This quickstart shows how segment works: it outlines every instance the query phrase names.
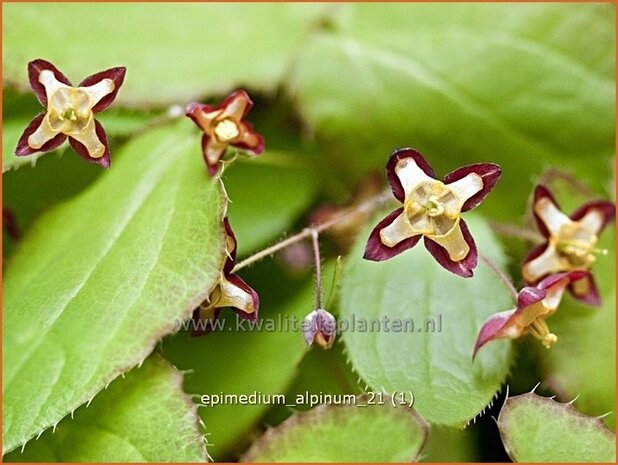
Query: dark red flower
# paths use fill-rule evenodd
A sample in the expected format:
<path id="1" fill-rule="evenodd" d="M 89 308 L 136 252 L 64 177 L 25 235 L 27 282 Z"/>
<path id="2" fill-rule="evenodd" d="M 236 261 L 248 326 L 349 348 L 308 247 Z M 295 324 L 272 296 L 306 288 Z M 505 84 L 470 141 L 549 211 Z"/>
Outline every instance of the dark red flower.
<path id="1" fill-rule="evenodd" d="M 534 193 L 533 210 L 538 229 L 545 238 L 546 242 L 532 249 L 526 257 L 522 266 L 523 277 L 528 284 L 534 284 L 544 277 L 554 273 L 578 270 L 589 271 L 596 260 L 595 252 L 602 252 L 595 248 L 599 235 L 605 227 L 615 216 L 615 205 L 609 201 L 598 200 L 586 203 L 574 212 L 570 217 L 563 213 L 549 190 L 542 185 L 538 185 Z M 600 297 L 592 275 L 588 273 L 586 279 L 570 284 L 569 289 L 575 298 L 589 305 L 600 305 Z"/>
<path id="2" fill-rule="evenodd" d="M 219 169 L 219 163 L 229 146 L 243 150 L 253 155 L 258 155 L 264 151 L 264 138 L 254 131 L 250 123 L 243 121 L 253 104 L 248 94 L 243 90 L 238 90 L 227 97 L 221 104 L 216 106 L 197 103 L 191 103 L 187 106 L 186 114 L 204 133 L 202 137 L 202 151 L 210 175 L 215 176 Z"/>
<path id="3" fill-rule="evenodd" d="M 98 73 L 84 79 L 77 87 L 73 87 L 68 78 L 49 62 L 39 59 L 28 63 L 28 73 L 31 86 L 41 104 L 46 107 L 46 111 L 36 115 L 19 139 L 15 154 L 19 156 L 26 156 L 34 153 L 51 151 L 59 146 L 68 138 L 73 149 L 83 158 L 107 169 L 111 164 L 109 146 L 105 132 L 100 123 L 94 119 L 94 115 L 108 107 L 113 101 L 124 80 L 126 68 L 116 67 Z"/>
<path id="4" fill-rule="evenodd" d="M 478 260 L 476 246 L 465 222 L 460 217 L 461 213 L 472 209 L 479 205 L 492 189 L 501 175 L 500 166 L 490 163 L 475 164 L 460 168 L 446 175 L 442 181 L 436 179 L 434 172 L 422 155 L 414 149 L 399 149 L 392 154 L 386 166 L 386 173 L 395 198 L 404 205 L 390 214 L 375 227 L 370 236 L 366 248 L 364 258 L 376 261 L 386 260 L 416 245 L 423 236 L 426 248 L 444 268 L 462 277 L 471 277 Z"/>
<path id="5" fill-rule="evenodd" d="M 489 342 L 498 339 L 514 339 L 526 334 L 532 334 L 535 338 L 539 339 L 544 346 L 548 348 L 558 340 L 557 336 L 549 331 L 546 319 L 555 313 L 561 301 L 562 296 L 566 287 L 586 279 L 589 273 L 582 271 L 573 271 L 573 272 L 554 274 L 544 279 L 536 287 L 525 287 L 518 294 L 517 308 L 497 313 L 488 318 L 481 328 L 474 348 L 473 357 L 475 357 L 479 349 Z"/>
<path id="6" fill-rule="evenodd" d="M 240 317 L 253 321 L 257 319 L 259 307 L 259 295 L 238 276 L 232 273 L 235 263 L 237 247 L 237 241 L 226 217 L 223 221 L 226 237 L 226 249 L 227 257 L 218 282 L 207 300 L 193 313 L 194 325 L 193 335 L 202 335 L 210 333 L 213 329 L 213 324 L 219 317 L 222 308 L 231 307 Z"/>

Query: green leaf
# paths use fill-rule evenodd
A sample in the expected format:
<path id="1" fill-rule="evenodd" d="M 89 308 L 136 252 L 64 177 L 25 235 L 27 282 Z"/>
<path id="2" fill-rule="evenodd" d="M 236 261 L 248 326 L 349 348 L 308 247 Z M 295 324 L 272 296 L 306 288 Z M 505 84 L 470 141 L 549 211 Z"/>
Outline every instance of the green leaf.
<path id="1" fill-rule="evenodd" d="M 201 95 L 223 92 L 240 85 L 269 90 L 275 89 L 289 66 L 296 50 L 325 9 L 324 5 L 292 4 L 151 4 L 147 5 L 116 3 L 92 5 L 63 3 L 51 5 L 39 4 L 14 4 L 3 10 L 3 39 L 7 52 L 3 70 L 4 79 L 25 88 L 27 84 L 27 63 L 34 58 L 43 58 L 52 62 L 76 83 L 87 76 L 109 67 L 122 65 L 127 67 L 127 79 L 116 100 L 121 103 L 160 104 L 176 103 L 182 104 Z"/>
<path id="2" fill-rule="evenodd" d="M 287 396 L 294 396 L 303 395 L 307 392 L 312 393 L 337 394 L 360 394 L 364 392 L 363 387 L 358 381 L 358 376 L 353 372 L 344 352 L 344 345 L 336 342 L 330 350 L 324 350 L 317 348 L 308 352 L 304 357 L 298 368 L 298 375 L 287 392 Z M 297 409 L 308 409 L 310 406 L 298 405 Z"/>
<path id="3" fill-rule="evenodd" d="M 523 210 L 531 186 L 526 181 L 550 162 L 565 163 L 597 187 L 612 172 L 615 147 L 615 7 L 607 4 L 373 4 L 344 5 L 330 33 L 318 36 L 302 52 L 291 83 L 305 119 L 310 122 L 343 178 L 358 177 L 370 169 L 383 169 L 386 157 L 394 148 L 412 146 L 429 156 L 441 173 L 466 162 L 495 161 L 504 168 L 503 185 L 509 184 L 509 190 L 498 189 L 485 206 L 504 220 Z"/>
<path id="4" fill-rule="evenodd" d="M 306 412 L 297 413 L 277 427 L 269 430 L 255 443 L 243 458 L 243 462 L 280 462 L 284 463 L 305 462 L 410 462 L 417 459 L 427 439 L 428 425 L 415 411 L 405 406 L 393 407 L 390 403 L 390 398 L 384 397 L 385 405 L 368 405 L 369 396 L 364 395 L 356 397 L 350 396 L 357 405 L 323 405 Z"/>
<path id="5" fill-rule="evenodd" d="M 144 365 L 129 372 L 125 379 L 118 378 L 104 391 L 99 394 L 88 407 L 83 406 L 76 410 L 73 419 L 67 417 L 59 423 L 55 432 L 48 430 L 38 440 L 29 442 L 22 453 L 15 451 L 5 457 L 5 461 L 18 462 L 204 462 L 207 456 L 204 442 L 200 432 L 196 407 L 182 390 L 182 375 L 159 356 L 147 358 Z"/>
<path id="6" fill-rule="evenodd" d="M 569 401 L 578 396 L 577 405 L 582 412 L 591 415 L 599 415 L 615 411 L 616 376 L 615 311 L 615 284 L 616 280 L 615 263 L 616 252 L 615 245 L 615 228 L 608 228 L 602 235 L 597 247 L 609 250 L 607 256 L 599 256 L 592 270 L 601 294 L 603 305 L 599 308 L 585 307 L 577 303 L 569 296 L 565 296 L 558 313 L 548 321 L 551 329 L 560 339 L 550 350 L 539 349 L 543 372 L 552 389 L 559 393 L 560 400 Z M 615 412 L 604 419 L 610 426 L 615 427 Z"/>
<path id="7" fill-rule="evenodd" d="M 372 262 L 361 258 L 373 223 L 358 238 L 344 269 L 341 293 L 341 319 L 350 326 L 343 336 L 351 362 L 358 373 L 371 388 L 389 393 L 411 391 L 415 397 L 415 407 L 429 422 L 461 427 L 487 406 L 507 375 L 510 361 L 510 342 L 502 341 L 485 347 L 473 363 L 472 354 L 477 334 L 482 324 L 490 314 L 512 308 L 513 303 L 502 282 L 483 262 L 479 263 L 473 278 L 466 279 L 453 275 L 438 265 L 421 244 L 388 261 Z M 505 261 L 496 241 L 483 221 L 473 215 L 467 215 L 466 220 L 482 254 L 490 257 L 501 268 Z M 390 320 L 382 331 L 386 319 Z M 398 327 L 391 324 L 399 320 Z"/>
<path id="8" fill-rule="evenodd" d="M 306 162 L 301 162 L 295 154 L 267 151 L 260 158 L 240 163 L 235 163 L 227 169 L 223 178 L 230 201 L 228 211 L 230 222 L 237 236 L 239 257 L 251 252 L 264 245 L 269 241 L 291 231 L 291 227 L 298 218 L 314 200 L 319 182 L 314 169 Z"/>
<path id="9" fill-rule="evenodd" d="M 45 214 L 29 231 L 7 267 L 4 280 L 3 363 L 3 445 L 7 452 L 33 437 L 91 398 L 119 374 L 142 361 L 161 337 L 175 330 L 175 319 L 187 319 L 194 307 L 205 298 L 218 278 L 224 256 L 221 217 L 224 206 L 218 182 L 206 176 L 198 144 L 179 127 L 171 126 L 148 133 L 128 144 L 109 170 L 80 195 Z"/>
<path id="10" fill-rule="evenodd" d="M 615 434 L 606 427 L 600 419 L 583 415 L 570 404 L 563 404 L 530 393 L 509 398 L 502 409 L 498 421 L 498 425 L 505 448 L 511 458 L 518 462 L 569 462 L 573 463 L 582 462 L 610 463 L 616 460 Z"/>
<path id="11" fill-rule="evenodd" d="M 269 397 L 284 392 L 294 377 L 297 366 L 307 349 L 300 328 L 300 321 L 314 309 L 313 287 L 305 285 L 301 291 L 288 300 L 282 299 L 281 291 L 271 283 L 280 283 L 284 280 L 270 271 L 266 272 L 262 270 L 261 274 L 266 275 L 268 286 L 260 286 L 252 279 L 247 279 L 248 283 L 260 293 L 260 316 L 257 324 L 263 325 L 252 330 L 246 322 L 241 327 L 237 327 L 237 317 L 227 308 L 220 317 L 225 321 L 225 328 L 203 337 L 191 337 L 184 331 L 163 343 L 164 355 L 177 367 L 190 370 L 185 379 L 185 390 L 198 396 L 227 394 L 236 395 L 259 393 Z M 270 403 L 262 402 L 255 405 L 218 405 L 200 408 L 200 413 L 209 433 L 209 452 L 217 461 L 229 455 L 232 447 L 246 441 L 250 430 L 273 404 L 273 399 Z M 265 288 L 269 290 L 268 294 L 259 292 Z M 287 320 L 289 328 L 284 327 Z"/>
<path id="12" fill-rule="evenodd" d="M 149 123 L 159 123 L 167 117 L 156 112 L 152 112 L 134 109 L 121 108 L 114 106 L 95 116 L 104 127 L 108 135 L 119 137 L 126 137 L 147 129 Z"/>
<path id="13" fill-rule="evenodd" d="M 478 441 L 478 437 L 471 428 L 463 429 L 458 429 L 446 427 L 441 427 L 432 425 L 427 443 L 422 456 L 422 462 L 439 463 L 464 463 L 479 462 L 479 458 L 476 450 Z"/>

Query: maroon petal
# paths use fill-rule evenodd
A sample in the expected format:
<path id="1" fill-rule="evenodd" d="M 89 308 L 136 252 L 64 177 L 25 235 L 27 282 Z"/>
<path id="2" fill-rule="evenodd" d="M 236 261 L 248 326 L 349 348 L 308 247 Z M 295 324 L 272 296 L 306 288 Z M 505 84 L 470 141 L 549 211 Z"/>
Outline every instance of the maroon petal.
<path id="1" fill-rule="evenodd" d="M 537 284 L 536 288 L 545 290 L 550 288 L 565 278 L 567 278 L 569 283 L 580 280 L 589 275 L 589 272 L 585 271 L 577 270 L 579 271 L 564 272 L 553 274 L 543 279 Z"/>
<path id="2" fill-rule="evenodd" d="M 536 186 L 534 193 L 533 206 L 533 212 L 537 227 L 540 233 L 546 238 L 550 236 L 549 230 L 548 230 L 543 221 L 537 214 L 534 209 L 534 207 L 541 198 L 547 198 L 556 205 L 559 210 L 561 208 L 550 191 L 543 185 L 540 184 Z"/>
<path id="3" fill-rule="evenodd" d="M 107 169 L 111 164 L 111 157 L 109 147 L 109 145 L 106 134 L 101 124 L 95 120 L 96 133 L 100 141 L 105 147 L 105 151 L 103 156 L 99 158 L 94 158 L 90 156 L 86 147 L 80 142 L 69 136 L 69 142 L 77 154 L 90 163 L 97 164 Z"/>
<path id="4" fill-rule="evenodd" d="M 42 59 L 37 59 L 28 63 L 28 71 L 29 81 L 32 88 L 39 101 L 43 106 L 47 107 L 47 97 L 45 88 L 39 81 L 39 76 L 42 71 L 49 70 L 53 72 L 57 80 L 69 86 L 72 86 L 70 80 L 52 64 Z"/>
<path id="5" fill-rule="evenodd" d="M 518 310 L 520 310 L 536 303 L 542 300 L 546 297 L 547 292 L 542 288 L 531 287 L 527 286 L 522 289 L 518 294 L 517 301 L 517 306 Z"/>
<path id="6" fill-rule="evenodd" d="M 614 203 L 602 200 L 597 200 L 586 203 L 576 210 L 570 217 L 572 220 L 577 221 L 581 220 L 585 215 L 591 211 L 597 210 L 601 213 L 603 220 L 600 230 L 603 230 L 609 222 L 614 221 L 616 212 L 616 209 Z"/>
<path id="7" fill-rule="evenodd" d="M 460 212 L 464 212 L 472 209 L 479 205 L 491 191 L 501 176 L 501 170 L 500 166 L 492 163 L 480 163 L 478 164 L 468 165 L 453 171 L 445 176 L 443 182 L 449 184 L 459 180 L 471 173 L 475 173 L 482 178 L 483 185 L 483 189 L 465 201 Z"/>
<path id="8" fill-rule="evenodd" d="M 253 102 L 247 92 L 241 89 L 234 92 L 225 98 L 221 104 L 216 106 L 212 107 L 214 110 L 223 109 L 227 108 L 236 98 L 241 97 L 246 101 L 246 106 L 243 113 L 241 119 L 245 117 L 253 106 Z"/>
<path id="9" fill-rule="evenodd" d="M 380 236 L 380 231 L 384 228 L 388 226 L 403 212 L 403 208 L 399 208 L 380 221 L 370 234 L 365 250 L 364 257 L 366 260 L 377 261 L 381 261 L 389 259 L 416 245 L 422 236 L 420 235 L 413 236 L 400 242 L 393 247 L 389 247 L 382 243 Z"/>
<path id="10" fill-rule="evenodd" d="M 79 85 L 79 87 L 88 87 L 96 84 L 104 79 L 111 79 L 114 83 L 114 90 L 109 94 L 103 97 L 92 109 L 94 113 L 99 112 L 105 109 L 114 101 L 119 90 L 123 83 L 126 72 L 126 67 L 114 67 L 92 75 L 84 79 Z"/>
<path id="11" fill-rule="evenodd" d="M 516 310 L 511 310 L 494 314 L 488 318 L 481 328 L 477 337 L 473 352 L 473 361 L 479 349 L 483 346 L 497 337 L 501 331 L 516 314 Z"/>
<path id="12" fill-rule="evenodd" d="M 430 177 L 435 178 L 435 174 L 432 168 L 420 152 L 411 148 L 397 149 L 392 153 L 386 166 L 386 174 L 394 196 L 398 200 L 403 203 L 405 199 L 405 193 L 400 180 L 395 171 L 395 167 L 400 160 L 407 158 L 413 158 L 417 165 Z"/>
<path id="13" fill-rule="evenodd" d="M 423 238 L 425 246 L 439 264 L 449 271 L 459 276 L 467 278 L 473 276 L 473 271 L 478 262 L 478 254 L 476 245 L 465 221 L 461 218 L 460 225 L 464 239 L 471 249 L 464 259 L 456 262 L 451 260 L 447 251 L 440 245 L 427 237 Z"/>
<path id="14" fill-rule="evenodd" d="M 222 310 L 218 308 L 214 310 L 214 314 L 213 318 L 205 321 L 200 318 L 200 308 L 194 310 L 192 317 L 193 322 L 192 327 L 191 336 L 195 337 L 204 336 L 210 334 L 214 329 L 214 322 L 218 320 L 220 316 L 221 311 Z"/>
<path id="15" fill-rule="evenodd" d="M 549 245 L 547 241 L 546 243 L 540 244 L 533 247 L 528 253 L 522 262 L 522 266 L 538 257 L 543 254 Z M 526 281 L 527 284 L 535 284 L 538 280 L 536 281 Z"/>
<path id="16" fill-rule="evenodd" d="M 189 117 L 201 130 L 204 130 L 201 125 L 197 116 L 196 115 L 200 113 L 205 112 L 204 113 L 208 111 L 208 106 L 197 102 L 192 102 L 187 105 L 185 112 L 185 116 Z"/>
<path id="17" fill-rule="evenodd" d="M 40 152 L 47 152 L 53 150 L 59 146 L 65 141 L 66 137 L 64 134 L 59 134 L 54 137 L 41 146 L 39 149 L 33 149 L 28 144 L 28 137 L 35 132 L 43 120 L 46 114 L 44 111 L 35 116 L 33 120 L 29 124 L 24 131 L 19 140 L 15 152 L 15 156 L 25 156 Z"/>
<path id="18" fill-rule="evenodd" d="M 208 146 L 211 140 L 211 138 L 205 133 L 202 137 L 201 141 L 203 156 L 205 162 L 210 176 L 213 177 L 218 173 L 220 166 L 219 162 L 221 158 L 225 153 L 227 149 L 227 146 L 222 146 L 222 148 L 216 162 L 211 163 L 207 154 Z"/>
<path id="19" fill-rule="evenodd" d="M 240 122 L 240 128 L 241 134 L 245 135 L 248 134 L 251 138 L 255 138 L 253 143 L 247 143 L 246 141 L 246 137 L 243 137 L 245 140 L 241 140 L 232 144 L 234 147 L 251 152 L 255 155 L 261 154 L 264 150 L 265 146 L 265 142 L 264 137 L 255 131 L 252 126 L 249 122 Z"/>
<path id="20" fill-rule="evenodd" d="M 232 308 L 239 316 L 243 318 L 251 321 L 255 321 L 257 319 L 259 310 L 259 296 L 256 291 L 244 282 L 239 276 L 234 274 L 226 275 L 227 280 L 234 285 L 240 288 L 251 295 L 253 303 L 254 311 L 250 313 L 248 313 L 238 308 Z"/>
<path id="21" fill-rule="evenodd" d="M 226 248 L 227 256 L 223 271 L 225 275 L 229 275 L 234 267 L 236 258 L 237 248 L 237 241 L 234 233 L 229 223 L 228 217 L 225 217 L 223 221 L 224 228 L 226 236 L 226 240 L 232 242 L 232 246 L 226 243 Z"/>
<path id="22" fill-rule="evenodd" d="M 569 283 L 568 288 L 574 298 L 583 303 L 590 306 L 597 307 L 601 305 L 601 298 L 595 281 L 593 277 L 590 273 L 586 273 L 586 276 L 581 279 L 582 284 L 573 281 Z M 583 284 L 585 290 L 584 292 L 580 291 Z"/>

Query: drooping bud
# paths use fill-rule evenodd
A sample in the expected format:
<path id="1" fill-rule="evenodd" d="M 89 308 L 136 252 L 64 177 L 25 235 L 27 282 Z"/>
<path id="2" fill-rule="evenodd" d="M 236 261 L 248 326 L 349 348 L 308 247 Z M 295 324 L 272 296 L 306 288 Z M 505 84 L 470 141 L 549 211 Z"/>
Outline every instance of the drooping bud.
<path id="1" fill-rule="evenodd" d="M 331 348 L 336 338 L 336 321 L 335 317 L 324 309 L 317 309 L 309 314 L 304 320 L 302 326 L 303 335 L 308 345 L 312 345 L 314 342 L 325 349 Z"/>

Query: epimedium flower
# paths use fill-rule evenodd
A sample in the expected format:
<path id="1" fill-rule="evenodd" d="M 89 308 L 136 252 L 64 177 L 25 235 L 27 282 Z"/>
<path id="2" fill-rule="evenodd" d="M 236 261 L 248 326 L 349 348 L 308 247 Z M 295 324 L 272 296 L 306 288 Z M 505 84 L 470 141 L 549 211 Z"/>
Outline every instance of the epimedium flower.
<path id="1" fill-rule="evenodd" d="M 329 349 L 334 343 L 336 336 L 336 320 L 334 316 L 324 309 L 318 308 L 305 317 L 302 324 L 302 329 L 305 340 L 310 347 L 314 342 L 324 349 Z"/>
<path id="2" fill-rule="evenodd" d="M 544 279 L 535 286 L 526 286 L 518 293 L 517 308 L 497 313 L 489 317 L 480 329 L 475 345 L 473 355 L 473 359 L 480 348 L 489 342 L 498 339 L 514 339 L 526 334 L 530 334 L 541 341 L 546 348 L 550 348 L 558 339 L 556 335 L 550 332 L 546 319 L 555 313 L 560 303 L 566 287 L 585 279 L 589 274 L 584 271 L 574 271 L 570 272 L 554 274 Z"/>
<path id="3" fill-rule="evenodd" d="M 387 260 L 416 245 L 423 236 L 425 246 L 441 266 L 455 274 L 464 277 L 472 277 L 478 258 L 476 244 L 460 214 L 478 206 L 494 187 L 501 174 L 501 169 L 497 164 L 483 163 L 464 166 L 446 175 L 442 181 L 436 179 L 435 173 L 420 152 L 408 148 L 396 150 L 391 156 L 386 167 L 386 172 L 394 197 L 403 205 L 379 222 L 370 235 L 363 258 L 375 261 Z"/>
<path id="4" fill-rule="evenodd" d="M 193 313 L 194 327 L 193 335 L 202 335 L 210 333 L 213 329 L 214 322 L 218 319 L 223 308 L 230 307 L 242 318 L 253 321 L 257 319 L 259 307 L 259 295 L 238 276 L 232 272 L 235 264 L 237 247 L 237 241 L 226 217 L 223 222 L 226 238 L 226 249 L 227 257 L 218 282 L 212 291 L 208 299 Z"/>
<path id="5" fill-rule="evenodd" d="M 20 138 L 15 152 L 16 156 L 25 156 L 40 152 L 45 152 L 53 150 L 62 144 L 68 137 L 70 145 L 81 157 L 90 162 L 108 168 L 111 162 L 109 146 L 106 134 L 101 124 L 94 118 L 94 114 L 106 109 L 114 100 L 124 80 L 126 68 L 122 67 L 111 68 L 87 77 L 75 88 L 68 78 L 53 65 L 45 60 L 38 59 L 28 63 L 28 72 L 30 84 L 39 101 L 47 110 L 34 117 Z"/>
<path id="6" fill-rule="evenodd" d="M 264 149 L 264 138 L 254 131 L 250 123 L 243 120 L 253 105 L 252 101 L 247 93 L 243 90 L 239 90 L 229 95 L 220 105 L 210 105 L 198 103 L 190 103 L 186 109 L 186 115 L 204 132 L 201 143 L 204 158 L 210 175 L 215 176 L 219 169 L 219 162 L 226 152 L 229 146 L 237 148 L 256 156 L 262 153 Z"/>
<path id="7" fill-rule="evenodd" d="M 533 284 L 553 273 L 581 270 L 590 270 L 596 259 L 596 253 L 606 253 L 596 248 L 599 234 L 615 216 L 615 205 L 611 202 L 599 200 L 586 203 L 569 216 L 563 213 L 549 190 L 541 184 L 534 189 L 533 212 L 539 230 L 546 239 L 544 243 L 533 248 L 525 259 L 522 268 L 522 274 L 526 283 Z M 600 305 L 600 297 L 594 280 L 591 274 L 587 274 L 586 279 L 579 280 L 569 285 L 569 289 L 575 298 L 589 305 Z"/>

